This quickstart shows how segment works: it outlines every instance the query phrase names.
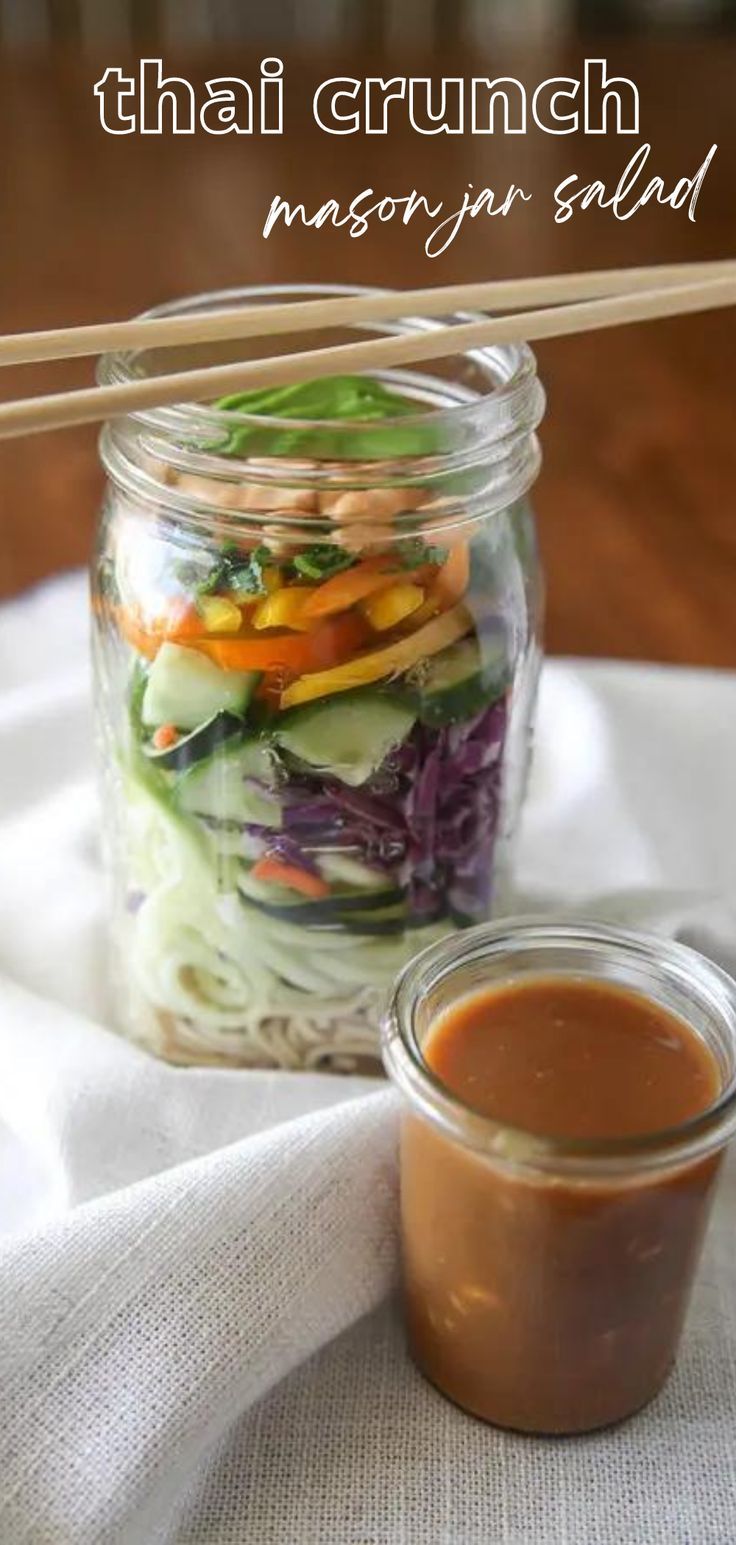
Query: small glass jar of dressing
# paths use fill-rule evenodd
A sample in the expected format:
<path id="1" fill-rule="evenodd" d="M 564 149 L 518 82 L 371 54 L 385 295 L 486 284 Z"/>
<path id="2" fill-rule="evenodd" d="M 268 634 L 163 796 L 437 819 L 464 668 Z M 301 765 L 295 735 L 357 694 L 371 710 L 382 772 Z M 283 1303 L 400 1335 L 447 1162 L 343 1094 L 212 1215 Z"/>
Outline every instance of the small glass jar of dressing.
<path id="1" fill-rule="evenodd" d="M 405 1100 L 401 1141 L 402 1241 L 406 1316 L 412 1356 L 431 1381 L 462 1408 L 501 1427 L 543 1434 L 581 1433 L 622 1420 L 656 1395 L 674 1360 L 725 1144 L 736 1127 L 736 983 L 687 946 L 602 927 L 522 920 L 482 926 L 428 948 L 407 967 L 397 982 L 384 1028 L 384 1061 Z"/>

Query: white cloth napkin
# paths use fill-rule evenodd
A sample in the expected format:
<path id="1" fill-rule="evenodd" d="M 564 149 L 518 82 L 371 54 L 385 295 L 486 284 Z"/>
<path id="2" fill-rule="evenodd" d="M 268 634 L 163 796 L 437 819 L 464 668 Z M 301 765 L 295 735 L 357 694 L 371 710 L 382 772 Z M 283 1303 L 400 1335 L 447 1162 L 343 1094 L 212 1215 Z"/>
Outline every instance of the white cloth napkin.
<path id="1" fill-rule="evenodd" d="M 662 1396 L 641 1417 L 607 1434 L 573 1442 L 515 1439 L 466 1418 L 426 1385 L 407 1360 L 391 1290 L 396 1269 L 395 1097 L 375 1082 L 318 1075 L 179 1070 L 160 1065 L 110 1033 L 92 774 L 83 581 L 72 575 L 0 611 L 0 1540 L 5 1545 L 396 1545 L 728 1545 L 736 1538 L 736 1270 L 733 1263 L 734 1176 L 725 1178 L 678 1368 Z M 537 761 L 518 858 L 522 903 L 625 919 L 686 937 L 736 968 L 736 785 L 736 678 L 726 674 L 553 661 L 544 675 Z"/>

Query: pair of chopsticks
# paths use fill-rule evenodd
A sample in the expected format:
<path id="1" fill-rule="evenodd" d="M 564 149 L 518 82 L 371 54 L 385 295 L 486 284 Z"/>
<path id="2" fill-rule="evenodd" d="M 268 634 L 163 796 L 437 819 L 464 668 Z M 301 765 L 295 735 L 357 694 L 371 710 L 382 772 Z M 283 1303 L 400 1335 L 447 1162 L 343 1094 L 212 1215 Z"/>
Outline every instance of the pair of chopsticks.
<path id="1" fill-rule="evenodd" d="M 630 323 L 724 307 L 736 303 L 736 259 L 716 262 L 604 270 L 523 279 L 255 305 L 0 337 L 0 365 L 58 360 L 113 351 L 172 347 L 350 326 L 411 316 L 444 317 L 463 309 L 515 313 L 328 347 L 304 350 L 267 358 L 182 371 L 0 404 L 0 439 L 87 423 L 166 406 L 209 401 L 245 389 L 286 385 L 323 376 L 400 366 L 492 345 L 565 336 Z"/>

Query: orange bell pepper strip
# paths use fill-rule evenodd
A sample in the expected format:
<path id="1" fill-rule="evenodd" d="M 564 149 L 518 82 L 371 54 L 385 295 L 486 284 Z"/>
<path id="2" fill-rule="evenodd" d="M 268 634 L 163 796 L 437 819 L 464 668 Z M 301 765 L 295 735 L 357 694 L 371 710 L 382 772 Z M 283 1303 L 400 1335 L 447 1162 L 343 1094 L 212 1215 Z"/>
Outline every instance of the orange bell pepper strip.
<path id="1" fill-rule="evenodd" d="M 195 640 L 192 645 L 203 652 L 224 670 L 251 670 L 265 672 L 284 670 L 299 677 L 308 672 L 331 668 L 347 659 L 364 644 L 368 636 L 368 629 L 364 619 L 355 614 L 348 614 L 343 617 L 329 620 L 309 633 L 283 633 L 257 637 L 225 636 Z"/>
<path id="2" fill-rule="evenodd" d="M 167 601 L 163 610 L 150 619 L 144 619 L 139 607 L 115 607 L 113 612 L 120 633 L 137 651 L 153 659 L 161 642 L 191 642 L 205 634 L 205 625 L 195 605 L 180 596 Z"/>
<path id="3" fill-rule="evenodd" d="M 221 668 L 227 670 L 252 670 L 262 672 L 287 672 L 291 677 L 332 667 L 348 658 L 368 640 L 369 630 L 366 621 L 356 613 L 325 621 L 308 633 L 277 633 L 260 636 L 233 634 L 186 636 L 188 645 L 203 652 Z M 180 642 L 185 635 L 168 633 L 143 626 L 138 614 L 132 610 L 119 608 L 117 612 L 117 624 L 122 635 L 137 652 L 153 661 L 162 642 Z"/>
<path id="4" fill-rule="evenodd" d="M 291 865 L 273 856 L 266 855 L 255 863 L 251 871 L 253 878 L 277 883 L 298 892 L 311 899 L 321 899 L 330 894 L 330 886 L 323 878 L 306 871 L 295 865 Z"/>
<path id="5" fill-rule="evenodd" d="M 160 613 L 156 614 L 150 621 L 146 620 L 146 631 L 160 634 L 167 642 L 190 640 L 199 636 L 207 630 L 195 604 L 182 596 L 166 598 Z"/>
<path id="6" fill-rule="evenodd" d="M 305 621 L 324 618 L 345 610 L 392 583 L 396 576 L 391 557 L 387 556 L 366 559 L 349 569 L 341 571 L 323 582 L 308 600 L 302 614 Z"/>
<path id="7" fill-rule="evenodd" d="M 163 640 L 158 634 L 150 633 L 143 627 L 138 613 L 131 609 L 119 607 L 114 609 L 114 616 L 119 633 L 130 646 L 139 654 L 150 660 L 154 659 Z"/>
<path id="8" fill-rule="evenodd" d="M 281 697 L 281 708 L 286 709 L 324 696 L 358 687 L 395 676 L 418 665 L 422 660 L 438 652 L 466 635 L 472 627 L 472 619 L 466 607 L 461 603 L 432 620 L 407 636 L 377 650 L 357 655 L 335 668 L 304 675 L 287 687 Z"/>

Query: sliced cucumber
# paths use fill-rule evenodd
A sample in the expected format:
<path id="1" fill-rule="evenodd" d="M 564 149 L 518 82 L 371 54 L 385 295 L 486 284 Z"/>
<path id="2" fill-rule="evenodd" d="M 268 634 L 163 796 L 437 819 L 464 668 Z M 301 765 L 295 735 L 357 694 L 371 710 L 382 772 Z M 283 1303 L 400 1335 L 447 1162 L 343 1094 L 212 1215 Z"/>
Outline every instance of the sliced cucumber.
<path id="1" fill-rule="evenodd" d="M 205 837 L 208 848 L 216 863 L 228 863 L 232 859 L 249 861 L 255 863 L 265 852 L 268 839 L 265 835 L 254 835 L 235 823 L 224 823 L 220 826 L 207 824 L 198 828 Z"/>
<path id="2" fill-rule="evenodd" d="M 487 704 L 501 696 L 508 687 L 510 674 L 505 636 L 495 634 L 466 638 L 450 646 L 426 662 L 422 669 L 421 676 L 410 689 L 410 699 L 421 721 L 429 726 L 440 726 L 470 718 Z"/>
<path id="3" fill-rule="evenodd" d="M 296 913 L 315 904 L 313 900 L 303 897 L 291 888 L 279 883 L 253 877 L 250 871 L 250 866 L 244 863 L 241 867 L 237 883 L 243 899 L 267 910 L 272 906 L 278 911 L 282 906 Z"/>
<path id="4" fill-rule="evenodd" d="M 285 921 L 295 922 L 309 926 L 330 924 L 337 925 L 361 921 L 366 917 L 377 920 L 395 920 L 405 915 L 405 891 L 399 887 L 385 884 L 381 892 L 336 891 L 329 896 L 317 899 L 297 898 L 293 892 L 289 893 L 285 887 L 255 879 L 244 866 L 238 881 L 242 902 L 256 907 L 267 915 Z"/>
<path id="5" fill-rule="evenodd" d="M 177 781 L 174 788 L 174 797 L 180 809 L 192 814 L 218 820 L 280 828 L 282 824 L 281 804 L 277 794 L 258 785 L 274 780 L 274 758 L 268 747 L 259 741 L 252 739 L 244 741 L 227 741 L 213 755 L 189 768 Z"/>
<path id="6" fill-rule="evenodd" d="M 344 931 L 359 936 L 379 936 L 402 935 L 407 929 L 407 920 L 405 914 L 393 915 L 387 912 L 386 916 L 379 916 L 358 920 L 353 917 L 346 919 L 342 925 Z"/>
<path id="7" fill-rule="evenodd" d="M 347 928 L 358 930 L 363 929 L 367 923 L 369 929 L 378 923 L 395 922 L 405 925 L 407 920 L 406 893 L 398 889 L 393 892 L 385 892 L 380 905 L 378 904 L 379 898 L 371 898 L 368 904 L 363 897 L 363 905 L 359 907 L 355 905 L 341 914 L 341 921 Z"/>
<path id="8" fill-rule="evenodd" d="M 229 713 L 219 713 L 202 725 L 177 741 L 173 746 L 159 751 L 149 744 L 143 746 L 144 753 L 154 766 L 170 771 L 182 772 L 197 762 L 209 757 L 226 741 L 237 735 L 242 738 L 244 731 L 243 719 Z"/>
<path id="9" fill-rule="evenodd" d="M 384 891 L 386 887 L 386 875 L 378 869 L 372 868 L 350 854 L 332 850 L 317 852 L 317 859 L 320 871 L 325 879 L 329 882 L 341 883 L 369 891 Z"/>
<path id="10" fill-rule="evenodd" d="M 150 668 L 142 704 L 141 715 L 144 725 L 155 727 L 170 723 L 183 730 L 194 730 L 220 712 L 244 715 L 259 678 L 259 672 L 222 671 L 205 655 L 196 650 L 171 643 L 162 644 Z"/>
<path id="11" fill-rule="evenodd" d="M 282 718 L 276 730 L 276 740 L 292 757 L 351 786 L 361 785 L 376 771 L 391 750 L 406 739 L 415 721 L 415 712 L 406 703 L 374 691 L 360 690 L 350 694 L 340 694 L 338 698 L 297 709 Z"/>

